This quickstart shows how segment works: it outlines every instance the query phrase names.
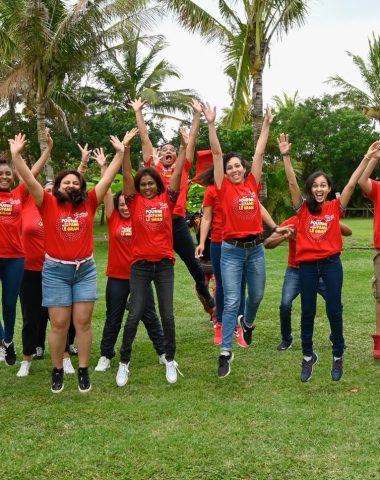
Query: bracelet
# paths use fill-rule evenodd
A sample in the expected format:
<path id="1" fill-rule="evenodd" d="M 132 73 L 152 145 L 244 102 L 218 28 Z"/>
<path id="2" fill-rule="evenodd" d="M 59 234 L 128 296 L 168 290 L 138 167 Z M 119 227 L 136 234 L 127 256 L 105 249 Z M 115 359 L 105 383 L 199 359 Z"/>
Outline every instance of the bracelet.
<path id="1" fill-rule="evenodd" d="M 373 157 L 366 155 L 368 154 L 366 154 L 363 159 L 365 160 L 369 160 Z"/>
<path id="2" fill-rule="evenodd" d="M 279 228 L 279 225 L 275 225 L 272 230 L 272 233 L 276 233 L 278 228 Z"/>
<path id="3" fill-rule="evenodd" d="M 288 152 L 286 153 L 280 153 L 280 154 L 282 158 L 285 157 L 290 156 L 290 153 Z"/>
<path id="4" fill-rule="evenodd" d="M 85 164 L 81 162 L 80 165 L 81 167 L 87 169 L 87 163 L 85 163 Z"/>
<path id="5" fill-rule="evenodd" d="M 123 144 L 124 146 L 124 148 L 126 148 L 130 149 L 131 148 L 129 144 Z"/>

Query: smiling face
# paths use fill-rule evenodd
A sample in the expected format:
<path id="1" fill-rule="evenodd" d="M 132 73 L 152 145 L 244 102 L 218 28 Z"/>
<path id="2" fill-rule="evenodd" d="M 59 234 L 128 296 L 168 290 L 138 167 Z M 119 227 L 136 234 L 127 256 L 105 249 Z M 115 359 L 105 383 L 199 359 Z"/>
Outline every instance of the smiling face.
<path id="1" fill-rule="evenodd" d="M 61 181 L 58 189 L 62 194 L 67 195 L 67 193 L 74 190 L 78 190 L 79 191 L 81 186 L 80 181 L 76 175 L 72 174 L 69 174 L 64 177 L 63 177 Z"/>
<path id="2" fill-rule="evenodd" d="M 226 175 L 229 181 L 234 184 L 238 184 L 243 182 L 246 169 L 242 164 L 240 159 L 237 157 L 231 157 L 226 164 Z"/>
<path id="3" fill-rule="evenodd" d="M 118 201 L 118 210 L 121 217 L 125 219 L 130 218 L 130 213 L 127 205 L 125 202 L 125 200 L 124 195 L 120 195 Z"/>
<path id="4" fill-rule="evenodd" d="M 326 177 L 324 175 L 320 175 L 314 179 L 313 183 L 311 187 L 311 192 L 314 197 L 316 201 L 316 202 L 320 204 L 325 202 L 326 201 L 328 196 L 331 191 L 331 187 L 328 182 Z"/>
<path id="5" fill-rule="evenodd" d="M 158 191 L 158 189 L 156 181 L 149 175 L 146 175 L 142 176 L 140 181 L 139 188 L 140 194 L 144 197 L 150 199 L 157 195 Z"/>
<path id="6" fill-rule="evenodd" d="M 165 167 L 169 167 L 176 161 L 177 157 L 176 151 L 173 145 L 167 144 L 162 147 L 162 148 L 160 152 L 160 156 L 162 157 L 162 163 Z"/>
<path id="7" fill-rule="evenodd" d="M 10 167 L 6 164 L 1 164 L 0 167 L 0 191 L 6 192 L 11 190 L 12 185 L 13 187 L 14 181 L 14 176 L 12 171 Z"/>

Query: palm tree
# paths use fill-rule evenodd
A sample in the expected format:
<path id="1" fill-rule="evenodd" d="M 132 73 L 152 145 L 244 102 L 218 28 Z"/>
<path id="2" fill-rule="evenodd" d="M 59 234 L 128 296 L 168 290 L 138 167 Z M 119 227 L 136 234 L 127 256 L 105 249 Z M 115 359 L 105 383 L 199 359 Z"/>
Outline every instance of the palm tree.
<path id="1" fill-rule="evenodd" d="M 113 41 L 122 27 L 133 25 L 129 15 L 139 11 L 147 0 L 100 0 L 96 1 L 84 0 L 69 2 L 62 0 L 0 0 L 0 55 L 8 67 L 3 72 L 0 78 L 0 98 L 8 99 L 17 94 L 28 96 L 28 101 L 34 106 L 37 119 L 37 132 L 41 151 L 45 148 L 45 135 L 46 117 L 48 113 L 54 117 L 64 118 L 65 109 L 72 107 L 79 108 L 83 106 L 67 92 L 71 76 L 81 76 L 102 50 L 106 41 Z M 51 170 L 46 172 L 49 177 L 53 174 Z"/>
<path id="2" fill-rule="evenodd" d="M 334 84 L 337 88 L 341 89 L 341 93 L 345 101 L 353 106 L 357 109 L 364 112 L 368 118 L 380 121 L 380 36 L 376 37 L 373 32 L 373 41 L 368 40 L 369 46 L 368 63 L 361 57 L 350 52 L 346 52 L 353 60 L 354 64 L 359 70 L 362 79 L 367 88 L 367 92 L 355 86 L 338 76 L 329 77 L 328 82 Z"/>
<path id="3" fill-rule="evenodd" d="M 208 40 L 219 39 L 225 54 L 226 66 L 225 71 L 231 80 L 230 89 L 232 100 L 232 107 L 227 117 L 228 124 L 233 128 L 238 127 L 246 115 L 248 106 L 253 118 L 253 130 L 255 144 L 260 132 L 263 115 L 262 78 L 271 42 L 274 36 L 280 37 L 295 26 L 300 26 L 304 24 L 310 0 L 219 0 L 219 8 L 222 20 L 218 21 L 193 1 L 189 0 L 157 0 L 177 15 L 181 24 L 191 32 L 198 32 Z"/>
<path id="4" fill-rule="evenodd" d="M 162 116 L 171 116 L 177 112 L 187 113 L 191 100 L 197 93 L 188 89 L 172 90 L 165 90 L 162 84 L 173 78 L 181 78 L 178 70 L 165 59 L 158 60 L 167 44 L 162 35 L 150 36 L 143 36 L 139 30 L 134 29 L 122 32 L 122 42 L 116 47 L 108 50 L 108 60 L 101 65 L 96 74 L 97 79 L 109 93 L 111 102 L 121 109 L 130 109 L 128 104 L 135 99 L 140 97 L 147 101 L 152 113 Z M 145 56 L 143 50 L 144 46 L 148 48 Z"/>
<path id="5" fill-rule="evenodd" d="M 282 99 L 281 97 L 277 95 L 272 98 L 275 102 L 276 106 L 278 110 L 292 110 L 299 104 L 300 100 L 298 90 L 293 94 L 293 96 L 288 95 L 284 92 Z"/>

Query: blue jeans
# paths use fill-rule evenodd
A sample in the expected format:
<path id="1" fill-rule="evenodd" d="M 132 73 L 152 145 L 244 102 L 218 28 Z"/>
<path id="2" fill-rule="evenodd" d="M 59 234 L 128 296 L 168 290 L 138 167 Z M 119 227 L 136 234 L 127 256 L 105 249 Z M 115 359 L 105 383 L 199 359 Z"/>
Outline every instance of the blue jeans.
<path id="1" fill-rule="evenodd" d="M 222 279 L 221 266 L 220 259 L 221 261 L 221 251 L 222 243 L 212 242 L 210 244 L 210 254 L 212 263 L 216 286 L 215 294 L 216 314 L 217 322 L 222 325 L 222 318 L 224 302 L 224 295 Z M 238 315 L 244 315 L 245 305 L 245 288 L 246 286 L 245 277 L 243 276 L 241 284 L 241 293 L 240 304 L 239 308 Z"/>
<path id="2" fill-rule="evenodd" d="M 4 326 L 4 330 L 0 321 L 0 340 L 3 340 L 7 343 L 11 343 L 13 340 L 16 317 L 16 306 L 24 272 L 24 258 L 0 258 L 0 278 L 2 285 L 2 311 Z"/>
<path id="3" fill-rule="evenodd" d="M 344 351 L 343 322 L 342 314 L 343 310 L 341 295 L 343 279 L 343 271 L 340 258 L 340 254 L 336 254 L 321 260 L 310 262 L 301 262 L 299 271 L 301 291 L 301 305 L 302 309 L 301 320 L 301 332 L 302 348 L 304 356 L 311 356 L 313 352 L 313 338 L 314 320 L 316 312 L 316 300 L 319 280 L 321 277 L 325 285 L 325 290 L 326 312 L 329 320 L 331 332 L 330 338 L 332 345 L 333 355 L 337 357 L 341 357 Z"/>
<path id="4" fill-rule="evenodd" d="M 255 320 L 257 311 L 264 294 L 266 274 L 264 248 L 262 244 L 250 249 L 246 249 L 222 242 L 221 267 L 224 296 L 224 307 L 222 319 L 222 350 L 231 350 L 234 331 L 240 303 L 242 278 L 245 276 L 248 292 L 244 314 L 246 325 L 251 326 Z"/>
<path id="5" fill-rule="evenodd" d="M 130 284 L 130 297 L 129 314 L 124 329 L 122 345 L 120 351 L 122 364 L 130 362 L 133 341 L 136 335 L 138 324 L 144 313 L 149 291 L 149 286 L 153 280 L 155 285 L 164 335 L 164 346 L 167 360 L 170 361 L 174 359 L 176 347 L 175 336 L 175 329 L 173 309 L 174 267 L 171 260 L 165 258 L 158 262 L 150 262 L 145 260 L 139 261 L 133 264 L 131 269 Z"/>
<path id="6" fill-rule="evenodd" d="M 123 279 L 108 277 L 106 289 L 106 319 L 103 331 L 101 343 L 101 355 L 111 359 L 115 356 L 115 352 L 114 348 L 120 331 L 123 318 L 126 309 L 128 297 L 130 293 L 130 281 L 127 279 Z M 165 354 L 163 331 L 158 317 L 156 313 L 153 292 L 151 285 L 148 288 L 147 300 L 143 315 L 141 319 L 144 324 L 148 334 L 158 355 Z"/>
<path id="7" fill-rule="evenodd" d="M 299 269 L 288 266 L 286 270 L 283 282 L 281 303 L 279 308 L 280 312 L 280 322 L 281 336 L 284 341 L 290 342 L 292 341 L 291 328 L 291 321 L 292 303 L 300 293 Z M 325 299 L 325 287 L 322 278 L 320 278 L 317 287 L 317 292 Z"/>

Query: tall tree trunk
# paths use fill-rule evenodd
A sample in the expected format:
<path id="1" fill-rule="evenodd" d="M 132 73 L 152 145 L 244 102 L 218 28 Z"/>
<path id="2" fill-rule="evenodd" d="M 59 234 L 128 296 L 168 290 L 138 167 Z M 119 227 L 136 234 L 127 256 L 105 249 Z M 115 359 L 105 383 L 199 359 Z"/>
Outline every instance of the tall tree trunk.
<path id="1" fill-rule="evenodd" d="M 8 100 L 9 111 L 11 123 L 13 129 L 15 133 L 16 133 L 20 132 L 20 128 L 16 113 L 16 102 L 17 104 L 16 98 L 12 96 Z"/>
<path id="2" fill-rule="evenodd" d="M 45 134 L 46 122 L 46 111 L 45 104 L 43 100 L 37 100 L 36 104 L 37 122 L 37 129 L 38 139 L 40 147 L 41 153 L 45 150 L 47 146 Z M 54 180 L 54 172 L 50 162 L 50 156 L 44 168 L 44 172 L 46 180 Z"/>

